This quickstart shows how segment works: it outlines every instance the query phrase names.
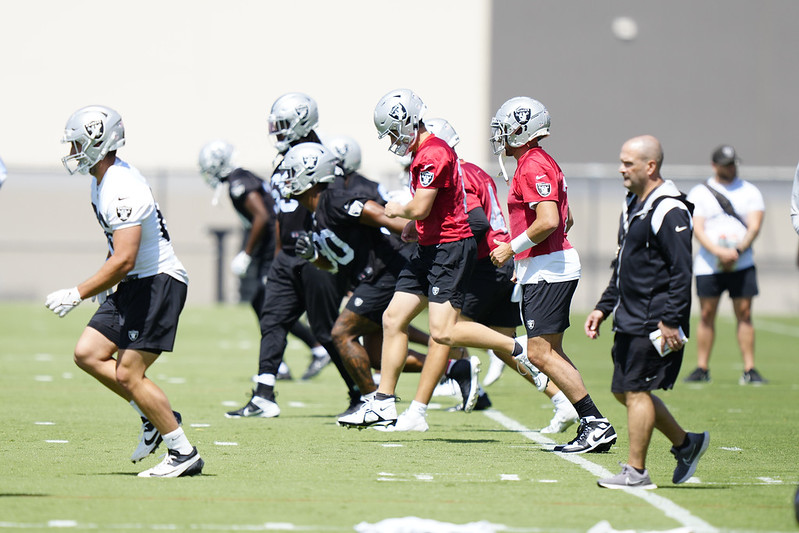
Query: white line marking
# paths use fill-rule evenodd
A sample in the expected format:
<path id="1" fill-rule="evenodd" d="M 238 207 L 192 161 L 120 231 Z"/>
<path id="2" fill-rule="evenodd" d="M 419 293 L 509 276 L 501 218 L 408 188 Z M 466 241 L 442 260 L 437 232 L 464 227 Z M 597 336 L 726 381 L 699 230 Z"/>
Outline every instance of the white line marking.
<path id="1" fill-rule="evenodd" d="M 218 446 L 238 446 L 238 443 L 236 442 L 216 441 L 214 441 L 214 444 Z"/>
<path id="2" fill-rule="evenodd" d="M 40 425 L 45 426 L 55 425 L 55 423 L 54 422 L 46 421 L 38 421 L 33 423 L 36 425 Z"/>
<path id="3" fill-rule="evenodd" d="M 403 445 L 402 444 L 392 443 L 382 443 L 384 444 L 380 444 L 384 447 L 403 447 Z"/>
<path id="4" fill-rule="evenodd" d="M 774 322 L 761 320 L 755 320 L 755 327 L 770 332 L 792 337 L 799 337 L 799 328 L 786 325 Z M 732 317 L 729 317 L 729 321 L 732 322 Z"/>
<path id="5" fill-rule="evenodd" d="M 302 402 L 295 401 L 291 401 L 286 404 L 290 407 L 295 408 L 305 408 L 306 404 Z"/>
<path id="6" fill-rule="evenodd" d="M 209 427 L 212 425 L 205 423 L 193 423 L 195 424 L 190 424 L 190 427 L 195 428 L 204 428 Z"/>
<path id="7" fill-rule="evenodd" d="M 57 440 L 54 439 L 50 440 L 45 440 L 46 443 L 51 443 L 64 444 L 70 442 L 67 440 Z"/>
<path id="8" fill-rule="evenodd" d="M 758 479 L 762 481 L 767 484 L 781 484 L 784 482 L 781 480 L 769 477 L 758 477 L 755 479 Z"/>
<path id="9" fill-rule="evenodd" d="M 632 496 L 642 499 L 671 518 L 683 525 L 691 528 L 696 533 L 715 533 L 719 530 L 666 498 L 656 495 L 649 491 L 624 488 L 620 489 Z M 538 432 L 534 432 L 498 411 L 490 409 L 483 411 L 484 415 L 508 429 L 519 433 L 525 437 L 540 444 L 555 444 L 551 439 L 541 436 Z M 610 477 L 613 473 L 579 455 L 551 452 L 557 457 L 573 463 L 599 478 Z"/>
<path id="10" fill-rule="evenodd" d="M 38 375 L 34 377 L 35 381 L 44 382 L 51 382 L 53 381 L 53 377 L 48 375 Z"/>
<path id="11" fill-rule="evenodd" d="M 727 451 L 743 451 L 741 448 L 737 447 L 719 447 L 719 449 Z"/>
<path id="12" fill-rule="evenodd" d="M 500 474 L 500 479 L 504 481 L 520 481 L 519 475 L 515 474 Z"/>

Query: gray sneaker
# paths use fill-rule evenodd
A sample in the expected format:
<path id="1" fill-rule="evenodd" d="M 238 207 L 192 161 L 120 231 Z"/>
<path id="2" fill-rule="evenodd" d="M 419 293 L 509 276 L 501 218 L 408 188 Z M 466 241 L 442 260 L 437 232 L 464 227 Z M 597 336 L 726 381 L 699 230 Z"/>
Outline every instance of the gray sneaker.
<path id="1" fill-rule="evenodd" d="M 687 433 L 687 437 L 689 444 L 683 449 L 679 449 L 672 447 L 670 451 L 677 461 L 677 466 L 674 471 L 672 480 L 674 484 L 679 484 L 688 480 L 695 472 L 700 458 L 705 452 L 709 443 L 709 434 L 706 430 L 704 433 Z"/>
<path id="2" fill-rule="evenodd" d="M 621 464 L 623 470 L 618 474 L 609 478 L 601 479 L 597 481 L 598 486 L 611 489 L 634 488 L 649 490 L 658 488 L 651 480 L 647 469 L 642 474 L 632 467 L 625 464 Z"/>

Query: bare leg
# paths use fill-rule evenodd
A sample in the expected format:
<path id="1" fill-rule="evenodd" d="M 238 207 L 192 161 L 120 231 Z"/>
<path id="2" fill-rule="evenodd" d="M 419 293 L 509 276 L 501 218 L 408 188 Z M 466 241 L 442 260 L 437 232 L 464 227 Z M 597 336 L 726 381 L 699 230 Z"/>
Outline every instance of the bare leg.
<path id="1" fill-rule="evenodd" d="M 379 331 L 379 325 L 345 308 L 336 320 L 331 333 L 334 342 L 348 372 L 357 385 L 362 395 L 368 394 L 376 390 L 372 375 L 370 358 L 366 349 L 359 341 L 359 337 Z"/>
<path id="2" fill-rule="evenodd" d="M 84 330 L 75 347 L 74 360 L 77 366 L 92 376 L 117 395 L 129 402 L 133 399 L 127 390 L 118 383 L 116 373 L 117 361 L 113 357 L 117 350 L 117 346 L 96 330 L 87 326 Z"/>
<path id="3" fill-rule="evenodd" d="M 572 404 L 582 399 L 588 394 L 581 376 L 579 372 L 563 351 L 562 346 L 563 333 L 551 335 L 544 335 L 528 339 L 528 358 L 532 364 L 549 377 L 552 382 L 562 391 Z"/>
<path id="4" fill-rule="evenodd" d="M 381 381 L 377 391 L 384 394 L 393 395 L 408 354 L 408 328 L 411 320 L 419 314 L 427 304 L 426 298 L 408 293 L 398 292 L 393 297 L 383 316 L 383 345 L 381 363 Z"/>
<path id="5" fill-rule="evenodd" d="M 119 384 L 136 403 L 147 418 L 159 431 L 163 435 L 170 433 L 179 427 L 166 394 L 153 382 L 144 375 L 146 371 L 159 356 L 149 352 L 133 350 L 121 350 L 119 353 L 116 372 L 116 377 Z"/>
<path id="6" fill-rule="evenodd" d="M 745 371 L 751 370 L 754 366 L 754 356 L 755 332 L 751 318 L 751 298 L 737 298 L 733 300 L 733 308 L 736 316 L 737 324 L 737 339 L 741 352 Z"/>
<path id="7" fill-rule="evenodd" d="M 709 366 L 709 360 L 714 342 L 715 332 L 715 323 L 719 298 L 700 298 L 700 308 L 701 314 L 696 333 L 697 345 L 697 367 L 707 370 Z"/>

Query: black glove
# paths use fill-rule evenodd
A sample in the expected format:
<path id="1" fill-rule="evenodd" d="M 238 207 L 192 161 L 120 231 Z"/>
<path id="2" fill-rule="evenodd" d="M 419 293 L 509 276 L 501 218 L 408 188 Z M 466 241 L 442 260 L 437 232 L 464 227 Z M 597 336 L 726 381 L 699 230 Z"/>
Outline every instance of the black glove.
<path id="1" fill-rule="evenodd" d="M 296 254 L 306 260 L 313 262 L 318 258 L 318 254 L 314 246 L 312 234 L 303 232 L 298 235 L 295 245 L 295 250 Z"/>

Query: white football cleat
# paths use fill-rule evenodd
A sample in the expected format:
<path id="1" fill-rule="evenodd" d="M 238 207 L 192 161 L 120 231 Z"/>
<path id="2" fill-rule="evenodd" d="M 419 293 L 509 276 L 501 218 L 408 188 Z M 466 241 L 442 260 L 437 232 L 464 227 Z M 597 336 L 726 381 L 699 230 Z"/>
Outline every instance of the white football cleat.
<path id="1" fill-rule="evenodd" d="M 493 351 L 489 349 L 487 352 L 489 354 L 490 360 L 489 367 L 482 383 L 482 387 L 488 387 L 499 379 L 506 365 L 501 359 L 497 357 Z"/>
<path id="2" fill-rule="evenodd" d="M 426 418 L 426 413 L 423 414 L 416 410 L 407 409 L 398 416 L 396 423 L 392 426 L 375 426 L 374 429 L 387 432 L 398 431 L 410 432 L 408 431 L 423 432 L 428 431 L 429 427 Z"/>
<path id="3" fill-rule="evenodd" d="M 541 429 L 539 433 L 546 434 L 561 433 L 565 431 L 574 424 L 578 422 L 579 416 L 571 403 L 563 402 L 560 406 L 556 406 L 554 410 L 554 415 L 549 424 L 549 425 Z"/>
<path id="4" fill-rule="evenodd" d="M 363 397 L 364 402 L 356 412 L 346 415 L 338 418 L 338 424 L 347 427 L 354 427 L 360 429 L 375 425 L 393 425 L 398 420 L 394 396 L 381 400 L 376 399 L 374 393 Z"/>
<path id="5" fill-rule="evenodd" d="M 169 450 L 162 462 L 155 466 L 138 474 L 138 477 L 156 477 L 165 478 L 189 476 L 200 474 L 204 466 L 204 462 L 194 446 L 191 453 L 185 455 L 181 454 L 174 450 Z"/>

